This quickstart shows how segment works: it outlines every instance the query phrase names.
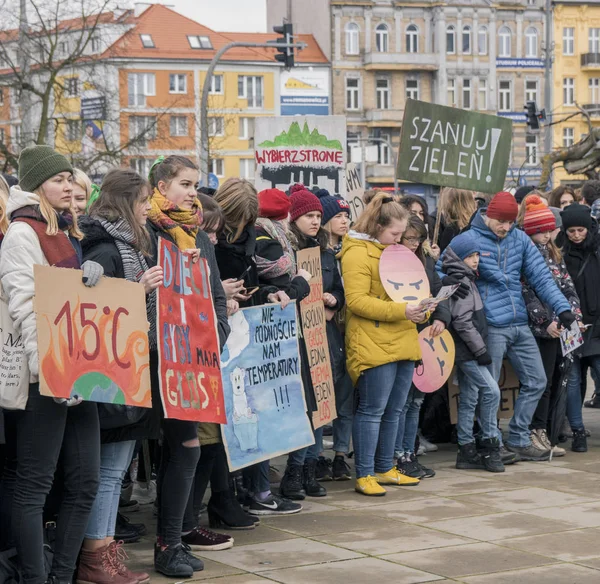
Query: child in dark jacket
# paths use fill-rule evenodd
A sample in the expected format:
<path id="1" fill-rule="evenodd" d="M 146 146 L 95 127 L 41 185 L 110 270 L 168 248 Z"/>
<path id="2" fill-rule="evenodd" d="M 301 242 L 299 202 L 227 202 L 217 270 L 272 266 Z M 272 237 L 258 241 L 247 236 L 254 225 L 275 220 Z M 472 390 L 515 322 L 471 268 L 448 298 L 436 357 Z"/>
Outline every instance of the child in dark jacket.
<path id="1" fill-rule="evenodd" d="M 443 257 L 442 269 L 444 273 L 459 279 L 469 287 L 469 293 L 464 297 L 459 297 L 455 294 L 449 300 L 452 317 L 451 331 L 456 347 L 455 361 L 460 390 L 457 430 L 459 448 L 456 465 L 456 469 L 483 469 L 493 472 L 501 472 L 505 471 L 500 454 L 500 444 L 497 435 L 497 414 L 500 398 L 499 386 L 488 368 L 492 361 L 487 349 L 487 324 L 480 295 L 475 282 L 479 260 L 479 253 L 477 239 L 470 230 L 452 240 Z M 482 439 L 478 453 L 473 434 L 473 423 L 478 403 Z"/>

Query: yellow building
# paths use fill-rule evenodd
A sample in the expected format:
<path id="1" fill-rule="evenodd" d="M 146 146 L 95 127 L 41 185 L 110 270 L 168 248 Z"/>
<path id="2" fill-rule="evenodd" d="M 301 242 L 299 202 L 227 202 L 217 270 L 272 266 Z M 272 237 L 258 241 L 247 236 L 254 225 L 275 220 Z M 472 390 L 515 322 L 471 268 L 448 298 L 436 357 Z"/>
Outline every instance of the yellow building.
<path id="1" fill-rule="evenodd" d="M 593 126 L 600 124 L 600 2 L 576 2 L 565 0 L 554 0 L 554 11 L 553 15 L 555 48 L 554 52 L 555 60 L 553 66 L 553 100 L 552 121 L 558 121 L 578 112 L 577 105 L 585 109 L 590 115 Z M 566 147 L 577 142 L 589 132 L 589 124 L 583 115 L 575 115 L 574 117 L 556 124 L 553 133 L 553 148 Z M 585 180 L 585 176 L 570 175 L 561 167 L 556 166 L 554 173 L 553 184 L 574 183 Z"/>

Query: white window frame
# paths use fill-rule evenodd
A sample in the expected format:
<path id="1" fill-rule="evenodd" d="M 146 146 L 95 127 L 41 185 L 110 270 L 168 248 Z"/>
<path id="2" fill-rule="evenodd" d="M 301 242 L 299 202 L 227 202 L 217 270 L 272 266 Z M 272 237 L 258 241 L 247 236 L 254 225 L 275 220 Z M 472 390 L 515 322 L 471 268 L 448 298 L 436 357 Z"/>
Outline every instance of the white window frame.
<path id="1" fill-rule="evenodd" d="M 146 158 L 131 158 L 129 161 L 129 167 L 136 171 L 139 174 L 145 177 L 148 176 L 153 160 Z"/>
<path id="2" fill-rule="evenodd" d="M 596 77 L 594 78 L 590 78 L 588 82 L 590 104 L 600 104 L 600 78 Z"/>
<path id="3" fill-rule="evenodd" d="M 375 32 L 376 48 L 377 52 L 384 53 L 389 52 L 389 31 L 388 26 L 384 23 L 380 23 L 376 28 Z"/>
<path id="4" fill-rule="evenodd" d="M 240 158 L 239 163 L 239 174 L 240 178 L 247 180 L 253 183 L 255 179 L 255 162 L 254 158 Z"/>
<path id="5" fill-rule="evenodd" d="M 535 27 L 531 26 L 526 29 L 525 36 L 525 58 L 538 58 L 539 40 L 539 35 L 538 31 Z"/>
<path id="6" fill-rule="evenodd" d="M 210 172 L 214 174 L 220 178 L 224 177 L 224 158 L 214 158 L 209 161 L 210 163 Z"/>
<path id="7" fill-rule="evenodd" d="M 209 94 L 214 95 L 224 95 L 224 74 L 212 74 L 211 80 Z"/>
<path id="8" fill-rule="evenodd" d="M 415 78 L 407 78 L 406 80 L 405 91 L 406 99 L 416 99 L 416 100 L 420 99 L 420 86 L 419 79 Z M 415 85 L 410 87 L 409 88 L 409 83 Z"/>
<path id="9" fill-rule="evenodd" d="M 575 129 L 572 127 L 564 127 L 563 130 L 563 148 L 568 148 L 574 145 L 574 135 Z"/>
<path id="10" fill-rule="evenodd" d="M 156 116 L 150 115 L 133 115 L 129 117 L 129 139 L 135 141 L 136 145 L 142 146 L 147 144 L 147 142 L 157 139 L 157 120 Z"/>
<path id="11" fill-rule="evenodd" d="M 187 35 L 188 42 L 191 48 L 195 50 L 201 50 L 212 49 L 212 43 L 209 36 L 202 35 Z"/>
<path id="12" fill-rule="evenodd" d="M 539 145 L 538 136 L 535 134 L 526 134 L 525 153 L 526 159 L 524 165 L 527 166 L 537 166 L 539 163 Z"/>
<path id="13" fill-rule="evenodd" d="M 498 87 L 498 111 L 503 112 L 510 112 L 512 107 L 513 98 L 512 93 L 513 85 L 511 80 L 501 79 L 503 80 L 499 80 Z M 508 86 L 503 86 L 504 84 L 508 84 Z"/>
<path id="14" fill-rule="evenodd" d="M 184 115 L 171 115 L 169 122 L 170 136 L 173 137 L 187 137 L 189 134 L 188 121 L 188 117 Z"/>
<path id="15" fill-rule="evenodd" d="M 512 52 L 512 31 L 508 26 L 504 26 L 499 29 L 498 34 L 498 40 L 499 44 L 498 51 L 498 57 L 503 58 L 511 58 Z"/>
<path id="16" fill-rule="evenodd" d="M 238 97 L 247 100 L 247 105 L 248 109 L 262 109 L 264 106 L 264 80 L 263 76 L 256 76 L 238 75 Z M 260 91 L 257 90 L 260 85 Z"/>
<path id="17" fill-rule="evenodd" d="M 482 111 L 487 111 L 488 107 L 488 88 L 487 79 L 483 78 L 479 78 L 478 99 L 478 109 Z"/>
<path id="18" fill-rule="evenodd" d="M 478 30 L 478 54 L 483 56 L 488 54 L 488 30 L 486 26 L 480 26 Z"/>
<path id="19" fill-rule="evenodd" d="M 454 25 L 451 24 L 446 27 L 446 53 L 450 55 L 456 54 L 456 29 Z"/>
<path id="20" fill-rule="evenodd" d="M 356 111 L 360 110 L 361 100 L 360 95 L 361 83 L 361 79 L 357 77 L 346 77 L 345 82 L 345 109 L 348 111 Z M 349 86 L 349 82 L 352 82 L 353 86 Z M 354 86 L 354 82 L 356 82 L 356 86 Z"/>
<path id="21" fill-rule="evenodd" d="M 73 119 L 66 120 L 65 135 L 65 140 L 71 142 L 75 142 L 81 140 L 82 136 L 81 120 Z"/>
<path id="22" fill-rule="evenodd" d="M 357 23 L 353 22 L 346 23 L 345 32 L 345 55 L 359 55 L 360 51 L 360 28 Z"/>
<path id="23" fill-rule="evenodd" d="M 473 109 L 473 86 L 471 78 L 463 78 L 462 83 L 462 105 L 463 109 L 468 110 Z"/>
<path id="24" fill-rule="evenodd" d="M 169 76 L 169 94 L 187 94 L 187 75 L 178 73 L 170 73 Z M 181 81 L 183 81 L 183 87 L 181 87 Z"/>
<path id="25" fill-rule="evenodd" d="M 590 28 L 588 33 L 589 53 L 593 53 L 597 54 L 600 53 L 600 28 Z"/>
<path id="26" fill-rule="evenodd" d="M 143 48 L 156 48 L 156 47 L 151 34 L 140 34 L 140 40 L 142 44 Z"/>
<path id="27" fill-rule="evenodd" d="M 381 78 L 376 78 L 376 109 L 386 110 L 391 108 L 391 86 L 389 78 Z M 380 87 L 380 83 L 385 85 Z"/>
<path id="28" fill-rule="evenodd" d="M 574 27 L 563 27 L 563 56 L 574 56 L 575 36 L 575 31 Z"/>
<path id="29" fill-rule="evenodd" d="M 406 40 L 406 53 L 419 53 L 419 29 L 417 25 L 410 23 L 406 28 L 406 34 L 405 32 Z"/>
<path id="30" fill-rule="evenodd" d="M 525 93 L 525 102 L 533 101 L 537 103 L 539 94 L 539 81 L 536 79 L 525 79 L 524 85 Z M 528 85 L 531 84 L 535 84 L 535 88 L 529 88 Z"/>
<path id="31" fill-rule="evenodd" d="M 575 106 L 575 78 L 567 77 L 569 78 L 563 78 L 563 106 Z"/>
<path id="32" fill-rule="evenodd" d="M 90 51 L 94 53 L 99 52 L 101 47 L 100 40 L 101 39 L 96 36 L 92 36 L 90 40 Z"/>
<path id="33" fill-rule="evenodd" d="M 225 135 L 225 120 L 223 116 L 215 116 L 213 117 L 209 117 L 208 119 L 209 137 L 221 137 Z"/>
<path id="34" fill-rule="evenodd" d="M 448 101 L 447 105 L 454 108 L 457 104 L 456 95 L 456 78 L 449 78 L 447 81 L 447 97 Z"/>
<path id="35" fill-rule="evenodd" d="M 461 42 L 462 54 L 468 55 L 472 54 L 472 27 L 469 25 L 464 25 L 461 34 Z"/>
<path id="36" fill-rule="evenodd" d="M 79 95 L 79 77 L 70 77 L 65 79 L 65 96 L 69 98 L 76 97 Z"/>
<path id="37" fill-rule="evenodd" d="M 254 135 L 254 128 L 255 118 L 249 117 L 238 117 L 239 123 L 238 136 L 240 140 L 249 140 L 253 139 Z"/>
<path id="38" fill-rule="evenodd" d="M 155 73 L 128 73 L 128 107 L 146 107 L 146 98 L 151 97 L 156 95 L 156 90 Z M 134 92 L 130 91 L 133 82 Z M 131 102 L 132 95 L 134 98 L 134 103 Z"/>
<path id="39" fill-rule="evenodd" d="M 380 134 L 380 138 L 387 140 L 386 142 L 378 142 L 378 164 L 382 166 L 388 166 L 392 165 L 392 160 L 391 151 L 388 145 L 387 141 L 391 141 L 391 137 L 390 134 Z"/>

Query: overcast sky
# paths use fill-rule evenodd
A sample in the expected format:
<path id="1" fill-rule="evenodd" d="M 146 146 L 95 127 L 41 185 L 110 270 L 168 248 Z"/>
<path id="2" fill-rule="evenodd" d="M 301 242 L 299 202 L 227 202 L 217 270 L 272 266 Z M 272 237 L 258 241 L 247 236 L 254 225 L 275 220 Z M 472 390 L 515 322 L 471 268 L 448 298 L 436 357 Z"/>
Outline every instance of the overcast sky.
<path id="1" fill-rule="evenodd" d="M 177 11 L 215 30 L 234 32 L 240 31 L 249 32 L 266 32 L 266 0 L 161 0 L 166 4 L 173 5 Z"/>

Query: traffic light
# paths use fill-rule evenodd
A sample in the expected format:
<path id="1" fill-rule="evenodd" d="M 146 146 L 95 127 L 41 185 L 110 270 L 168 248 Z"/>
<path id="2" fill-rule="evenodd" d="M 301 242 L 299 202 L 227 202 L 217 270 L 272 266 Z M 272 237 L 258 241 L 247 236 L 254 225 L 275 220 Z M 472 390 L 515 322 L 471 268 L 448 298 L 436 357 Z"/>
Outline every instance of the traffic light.
<path id="1" fill-rule="evenodd" d="M 538 111 L 537 108 L 536 102 L 532 101 L 526 102 L 525 109 L 527 112 L 527 125 L 530 129 L 535 131 L 540 129 L 540 121 L 546 121 L 546 114 L 545 110 Z"/>
<path id="2" fill-rule="evenodd" d="M 277 47 L 277 51 L 279 54 L 275 55 L 275 59 L 280 62 L 283 63 L 286 69 L 294 67 L 294 47 Z M 293 25 L 290 23 L 285 23 L 281 26 L 277 26 L 273 27 L 273 31 L 278 34 L 283 35 L 274 42 L 281 44 L 285 43 L 288 44 L 293 44 Z"/>

